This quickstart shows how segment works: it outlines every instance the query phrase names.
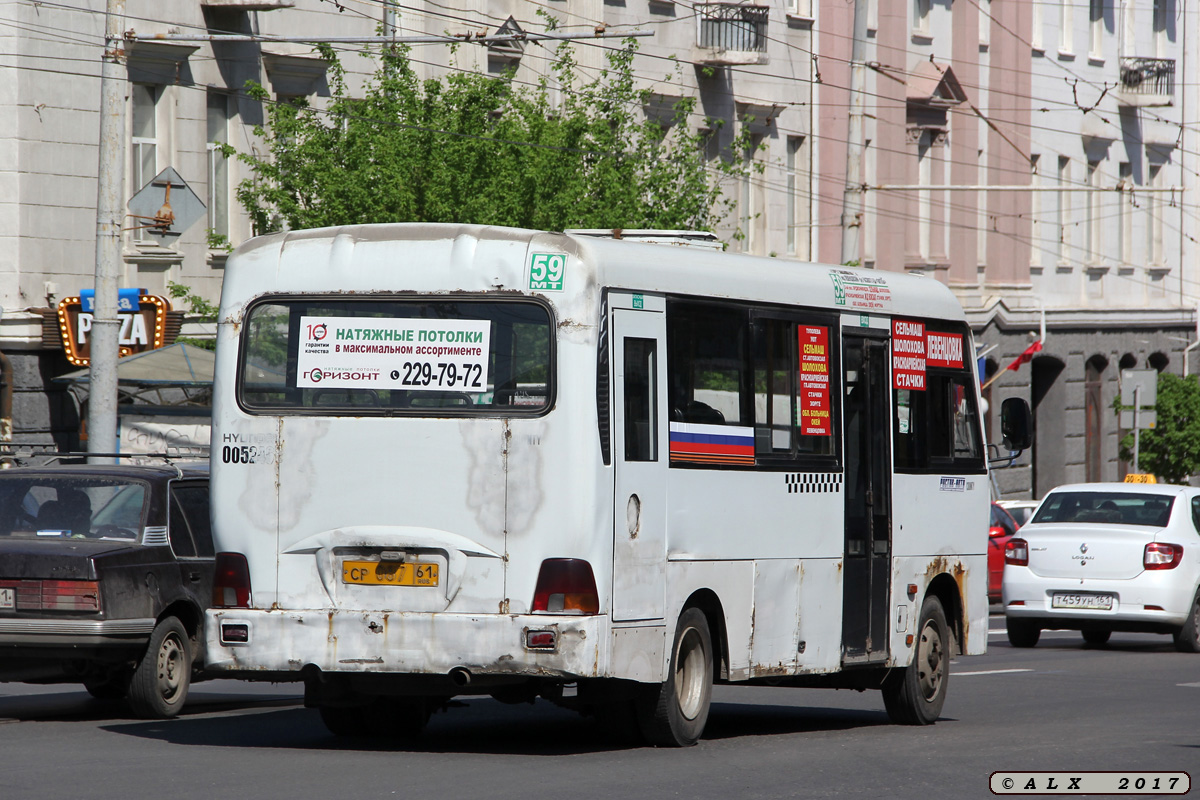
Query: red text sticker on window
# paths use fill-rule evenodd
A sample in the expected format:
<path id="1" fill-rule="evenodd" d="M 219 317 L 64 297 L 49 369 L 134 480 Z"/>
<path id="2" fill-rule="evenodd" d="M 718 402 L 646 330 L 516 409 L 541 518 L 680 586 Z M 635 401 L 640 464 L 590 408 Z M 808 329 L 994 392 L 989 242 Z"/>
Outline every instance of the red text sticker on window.
<path id="1" fill-rule="evenodd" d="M 962 335 L 928 331 L 926 338 L 926 353 L 927 365 L 931 367 L 938 367 L 963 368 L 963 339 Z"/>
<path id="2" fill-rule="evenodd" d="M 800 394 L 799 411 L 801 435 L 832 436 L 832 430 L 830 409 L 828 328 L 824 326 L 811 326 L 800 324 L 798 328 L 800 360 Z"/>
<path id="3" fill-rule="evenodd" d="M 917 321 L 893 320 L 892 355 L 893 388 L 921 391 L 925 391 L 926 345 L 924 324 Z"/>

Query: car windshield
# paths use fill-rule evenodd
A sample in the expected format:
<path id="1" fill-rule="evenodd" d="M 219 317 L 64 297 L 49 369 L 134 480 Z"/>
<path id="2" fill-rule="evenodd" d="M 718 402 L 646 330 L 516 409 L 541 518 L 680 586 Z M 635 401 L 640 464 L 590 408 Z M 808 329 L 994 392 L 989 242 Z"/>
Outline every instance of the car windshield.
<path id="1" fill-rule="evenodd" d="M 1041 506 L 1032 523 L 1076 523 L 1138 525 L 1164 528 L 1168 522 L 1174 497 L 1158 494 L 1084 491 L 1053 492 Z"/>
<path id="2" fill-rule="evenodd" d="M 0 537 L 33 539 L 88 538 L 135 541 L 143 527 L 143 517 L 147 488 L 142 482 L 107 478 L 46 476 L 32 477 L 12 475 L 0 479 Z"/>

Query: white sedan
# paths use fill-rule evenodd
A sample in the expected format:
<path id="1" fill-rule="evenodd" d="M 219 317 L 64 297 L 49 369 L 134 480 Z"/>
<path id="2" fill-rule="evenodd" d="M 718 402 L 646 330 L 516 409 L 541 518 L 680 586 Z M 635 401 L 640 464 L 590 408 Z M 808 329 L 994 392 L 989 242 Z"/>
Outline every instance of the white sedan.
<path id="1" fill-rule="evenodd" d="M 1079 629 L 1087 643 L 1104 644 L 1113 631 L 1170 633 L 1179 651 L 1200 653 L 1200 489 L 1182 486 L 1111 483 L 1064 485 L 1047 494 L 1034 516 L 1007 545 L 1002 586 L 1008 640 L 1016 647 L 1034 647 L 1043 629 Z"/>

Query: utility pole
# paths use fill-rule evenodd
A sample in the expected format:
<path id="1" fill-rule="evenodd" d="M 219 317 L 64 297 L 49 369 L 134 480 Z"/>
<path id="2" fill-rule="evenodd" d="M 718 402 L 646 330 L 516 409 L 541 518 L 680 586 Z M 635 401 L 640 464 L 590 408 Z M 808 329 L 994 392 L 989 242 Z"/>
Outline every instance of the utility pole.
<path id="1" fill-rule="evenodd" d="M 854 0 L 853 35 L 851 62 L 850 91 L 845 184 L 843 202 L 841 263 L 857 262 L 861 266 L 860 250 L 863 200 L 861 158 L 864 139 L 864 114 L 866 71 L 865 59 L 867 16 L 867 0 Z"/>
<path id="2" fill-rule="evenodd" d="M 95 289 L 92 327 L 90 333 L 89 402 L 87 420 L 89 453 L 115 453 L 117 449 L 117 361 L 119 349 L 118 286 L 121 255 L 121 229 L 124 218 L 123 198 L 125 113 L 123 68 L 125 53 L 122 31 L 126 0 L 107 0 L 105 46 L 102 61 L 95 267 Z"/>

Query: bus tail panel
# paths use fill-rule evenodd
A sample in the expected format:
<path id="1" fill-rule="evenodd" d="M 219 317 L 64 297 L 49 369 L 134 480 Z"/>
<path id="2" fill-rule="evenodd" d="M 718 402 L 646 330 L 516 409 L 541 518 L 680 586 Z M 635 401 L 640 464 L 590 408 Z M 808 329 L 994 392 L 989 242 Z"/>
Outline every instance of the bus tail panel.
<path id="1" fill-rule="evenodd" d="M 207 628 L 209 668 L 245 674 L 259 673 L 299 675 L 310 664 L 325 673 L 370 673 L 403 675 L 442 675 L 491 676 L 518 676 L 565 679 L 598 677 L 607 659 L 607 616 L 520 615 L 302 610 L 273 611 L 229 609 L 211 611 Z"/>

